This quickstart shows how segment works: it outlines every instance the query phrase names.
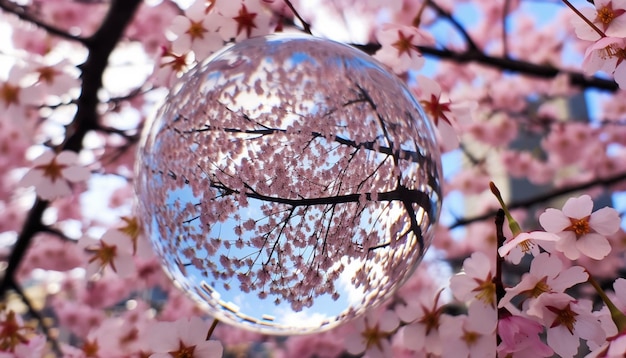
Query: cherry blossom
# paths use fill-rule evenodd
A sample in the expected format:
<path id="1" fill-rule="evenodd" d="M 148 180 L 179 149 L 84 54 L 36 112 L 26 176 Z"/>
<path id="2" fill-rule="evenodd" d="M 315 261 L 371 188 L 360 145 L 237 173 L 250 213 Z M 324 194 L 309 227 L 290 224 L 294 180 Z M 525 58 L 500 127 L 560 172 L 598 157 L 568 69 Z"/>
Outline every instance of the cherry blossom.
<path id="1" fill-rule="evenodd" d="M 626 39 L 622 38 L 604 37 L 597 41 L 587 48 L 582 65 L 586 73 L 592 74 L 598 71 L 603 71 L 613 75 L 620 88 L 626 87 L 626 66 L 623 65 L 625 57 Z"/>
<path id="2" fill-rule="evenodd" d="M 20 122 L 26 118 L 25 111 L 27 106 L 33 106 L 39 104 L 42 98 L 42 94 L 41 87 L 37 86 L 24 86 L 21 82 L 23 78 L 27 73 L 27 69 L 22 67 L 14 66 L 9 73 L 6 80 L 0 80 L 0 109 L 6 117 L 11 119 L 16 122 Z"/>
<path id="3" fill-rule="evenodd" d="M 377 39 L 382 47 L 373 57 L 390 67 L 395 73 L 400 74 L 404 73 L 410 69 L 418 69 L 423 66 L 424 60 L 416 46 L 421 45 L 433 44 L 434 40 L 432 36 L 426 32 L 414 27 L 390 24 L 385 24 L 376 35 Z"/>
<path id="4" fill-rule="evenodd" d="M 0 350 L 11 352 L 15 352 L 18 347 L 29 343 L 29 337 L 31 329 L 24 325 L 21 317 L 12 310 L 5 311 L 0 314 Z"/>
<path id="5" fill-rule="evenodd" d="M 419 75 L 417 79 L 418 85 L 416 90 L 420 103 L 426 112 L 437 127 L 440 138 L 440 144 L 444 152 L 452 150 L 457 148 L 459 144 L 459 131 L 461 127 L 467 125 L 470 119 L 471 112 L 474 106 L 467 103 L 458 104 L 442 98 L 441 87 L 434 81 L 424 76 Z"/>
<path id="6" fill-rule="evenodd" d="M 161 48 L 162 52 L 159 64 L 157 66 L 153 79 L 156 85 L 171 86 L 181 75 L 189 70 L 193 66 L 195 58 L 193 54 L 190 51 L 182 53 L 176 53 L 170 48 Z"/>
<path id="7" fill-rule="evenodd" d="M 552 349 L 540 340 L 539 334 L 543 332 L 544 329 L 542 325 L 524 316 L 512 314 L 508 313 L 498 320 L 498 334 L 502 341 L 497 347 L 498 355 L 510 356 L 514 358 L 531 357 L 550 357 L 555 353 Z"/>
<path id="8" fill-rule="evenodd" d="M 493 261 L 485 254 L 481 252 L 476 252 L 463 262 L 463 271 L 450 279 L 450 286 L 456 298 L 461 301 L 478 301 L 487 306 L 495 308 L 496 304 L 496 287 L 492 280 L 495 273 L 495 266 Z"/>
<path id="9" fill-rule="evenodd" d="M 33 166 L 24 176 L 20 181 L 20 185 L 25 186 L 34 186 L 38 196 L 45 200 L 51 200 L 61 197 L 70 195 L 72 192 L 71 183 L 85 182 L 89 177 L 91 173 L 86 167 L 78 165 L 78 155 L 70 151 L 63 151 L 57 154 L 50 151 L 44 151 L 40 156 L 33 160 Z"/>
<path id="10" fill-rule="evenodd" d="M 159 322 L 151 326 L 148 338 L 151 350 L 155 353 L 149 356 L 153 358 L 180 357 L 190 357 L 201 358 L 222 357 L 223 347 L 219 342 L 211 340 L 207 340 L 207 334 L 209 330 L 209 325 L 197 316 L 190 319 L 182 318 L 174 322 Z"/>
<path id="11" fill-rule="evenodd" d="M 535 257 L 532 261 L 529 272 L 524 274 L 520 282 L 515 286 L 510 288 L 506 288 L 506 293 L 499 303 L 499 307 L 503 307 L 510 302 L 512 298 L 520 294 L 524 294 L 531 300 L 535 299 L 545 293 L 562 293 L 569 287 L 587 280 L 588 275 L 582 267 L 578 266 L 569 267 L 564 269 L 562 261 L 557 257 L 544 252 Z"/>
<path id="12" fill-rule="evenodd" d="M 109 268 L 121 277 L 127 277 L 135 273 L 135 266 L 132 257 L 132 243 L 128 236 L 117 230 L 111 229 L 104 234 L 99 241 L 88 236 L 83 236 L 79 241 L 79 246 L 84 248 L 89 256 L 87 268 L 87 276 L 90 277 L 104 269 Z"/>
<path id="13" fill-rule="evenodd" d="M 626 37 L 626 16 L 623 15 L 626 13 L 626 2 L 622 0 L 597 0 L 593 2 L 595 9 L 584 7 L 579 11 L 598 28 L 605 36 L 616 37 Z M 573 17 L 572 22 L 577 36 L 584 40 L 594 41 L 599 39 L 601 35 L 580 17 Z"/>
<path id="14" fill-rule="evenodd" d="M 206 13 L 207 7 L 205 0 L 195 2 L 186 10 L 184 16 L 180 15 L 176 17 L 172 20 L 172 30 L 178 37 L 172 44 L 172 50 L 176 53 L 185 53 L 192 49 L 198 59 L 203 59 L 213 52 L 222 47 L 223 41 L 217 32 L 217 24 L 220 20 L 219 16 L 214 12 Z"/>
<path id="15" fill-rule="evenodd" d="M 356 332 L 346 337 L 345 345 L 347 351 L 351 354 L 360 354 L 365 353 L 365 356 L 370 358 L 383 357 L 388 357 L 391 353 L 391 344 L 389 339 L 393 332 L 398 328 L 399 320 L 395 313 L 389 310 L 385 310 L 380 313 L 376 311 L 370 312 L 366 315 L 355 320 L 353 324 Z"/>
<path id="16" fill-rule="evenodd" d="M 237 41 L 248 38 L 264 35 L 270 32 L 271 15 L 264 6 L 263 1 L 253 0 L 238 0 L 234 1 L 224 0 L 219 0 L 214 3 L 215 10 L 223 17 L 218 32 L 224 41 L 229 41 L 233 39 Z"/>
<path id="17" fill-rule="evenodd" d="M 594 203 L 589 195 L 583 195 L 577 198 L 568 199 L 561 210 L 549 208 L 539 217 L 539 221 L 546 231 L 558 234 L 562 238 L 556 242 L 555 249 L 564 253 L 567 258 L 574 260 L 584 255 L 597 260 L 604 258 L 610 252 L 611 248 L 606 236 L 614 233 L 619 229 L 620 219 L 616 210 L 606 207 L 592 213 Z"/>
<path id="18" fill-rule="evenodd" d="M 469 306 L 467 315 L 452 316 L 446 315 L 442 316 L 440 332 L 443 345 L 442 356 L 447 357 L 474 357 L 489 356 L 493 354 L 496 350 L 495 330 L 497 320 L 494 313 L 491 317 L 485 315 L 484 306 L 477 302 L 475 302 Z"/>
<path id="19" fill-rule="evenodd" d="M 424 295 L 419 298 L 417 302 L 410 302 L 406 305 L 399 305 L 395 308 L 395 312 L 402 321 L 409 324 L 402 327 L 398 330 L 398 335 L 402 341 L 403 346 L 417 352 L 424 350 L 429 353 L 439 355 L 441 354 L 442 344 L 439 332 L 440 324 L 440 319 L 443 312 L 443 306 L 440 300 L 441 290 L 437 292 L 434 298 Z"/>
<path id="20" fill-rule="evenodd" d="M 531 233 L 525 232 L 519 234 L 512 239 L 508 241 L 502 246 L 498 250 L 499 255 L 506 258 L 509 261 L 514 264 L 519 264 L 524 255 L 529 254 L 535 257 L 539 255 L 540 252 L 539 247 L 545 245 L 550 248 L 550 243 L 554 243 L 560 239 L 556 234 L 540 231 L 530 232 Z"/>
<path id="21" fill-rule="evenodd" d="M 561 357 L 572 357 L 577 353 L 580 342 L 580 338 L 598 343 L 605 339 L 603 331 L 598 320 L 591 312 L 591 302 L 587 301 L 578 301 L 574 300 L 568 295 L 561 293 L 554 294 L 545 294 L 538 297 L 531 305 L 527 311 L 528 315 L 536 319 L 547 327 L 547 344 Z"/>

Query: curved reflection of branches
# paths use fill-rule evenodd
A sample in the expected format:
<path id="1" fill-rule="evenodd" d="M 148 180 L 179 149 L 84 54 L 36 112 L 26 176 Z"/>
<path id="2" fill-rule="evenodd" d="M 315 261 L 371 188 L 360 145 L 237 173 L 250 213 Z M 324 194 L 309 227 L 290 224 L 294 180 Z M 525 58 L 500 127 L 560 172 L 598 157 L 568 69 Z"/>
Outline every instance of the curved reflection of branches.
<path id="1" fill-rule="evenodd" d="M 415 268 L 431 239 L 430 224 L 437 218 L 439 206 L 439 173 L 438 154 L 430 124 L 422 120 L 423 114 L 399 81 L 342 47 L 335 49 L 341 55 L 329 58 L 318 48 L 306 48 L 316 41 L 291 41 L 277 47 L 261 41 L 236 57 L 225 55 L 197 68 L 186 85 L 176 89 L 173 99 L 158 115 L 146 140 L 143 153 L 144 175 L 139 177 L 138 194 L 151 198 L 155 207 L 143 208 L 144 215 L 168 220 L 153 220 L 152 235 L 158 235 L 157 246 L 164 257 L 173 256 L 180 262 L 187 262 L 215 288 L 252 293 L 279 306 L 285 301 L 294 312 L 313 307 L 315 297 L 326 296 L 338 301 L 343 293 L 338 286 L 347 282 L 362 293 L 361 303 L 376 303 L 401 282 L 388 278 L 405 277 Z M 348 265 L 357 267 L 348 279 L 340 277 Z M 263 51 L 271 52 L 271 61 Z"/>

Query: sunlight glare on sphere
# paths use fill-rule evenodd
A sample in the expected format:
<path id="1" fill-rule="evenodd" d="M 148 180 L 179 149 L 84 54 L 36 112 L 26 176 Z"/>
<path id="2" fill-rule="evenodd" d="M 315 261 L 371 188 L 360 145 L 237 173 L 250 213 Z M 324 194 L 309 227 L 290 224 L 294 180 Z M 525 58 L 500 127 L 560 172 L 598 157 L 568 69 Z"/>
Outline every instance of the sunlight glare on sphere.
<path id="1" fill-rule="evenodd" d="M 226 323 L 262 333 L 283 335 L 311 333 L 330 329 L 384 302 L 414 271 L 431 242 L 441 203 L 440 181 L 441 163 L 433 127 L 405 85 L 369 56 L 347 45 L 300 35 L 275 35 L 247 40 L 223 49 L 183 76 L 144 131 L 136 171 L 136 187 L 140 219 L 170 278 L 209 314 Z"/>

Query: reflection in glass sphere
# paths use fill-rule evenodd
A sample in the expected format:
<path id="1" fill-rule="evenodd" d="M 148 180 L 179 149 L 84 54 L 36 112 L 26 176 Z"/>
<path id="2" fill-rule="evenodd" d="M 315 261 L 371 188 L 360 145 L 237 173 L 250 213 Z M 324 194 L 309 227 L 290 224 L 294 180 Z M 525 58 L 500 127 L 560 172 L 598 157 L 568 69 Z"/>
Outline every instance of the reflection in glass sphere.
<path id="1" fill-rule="evenodd" d="M 432 125 L 402 82 L 365 54 L 345 45 L 309 37 L 284 35 L 250 39 L 222 50 L 187 73 L 174 88 L 144 133 L 136 174 L 140 218 L 169 276 L 205 310 L 222 321 L 259 332 L 282 335 L 314 332 L 329 329 L 388 299 L 414 270 L 430 243 L 440 207 L 440 157 Z"/>

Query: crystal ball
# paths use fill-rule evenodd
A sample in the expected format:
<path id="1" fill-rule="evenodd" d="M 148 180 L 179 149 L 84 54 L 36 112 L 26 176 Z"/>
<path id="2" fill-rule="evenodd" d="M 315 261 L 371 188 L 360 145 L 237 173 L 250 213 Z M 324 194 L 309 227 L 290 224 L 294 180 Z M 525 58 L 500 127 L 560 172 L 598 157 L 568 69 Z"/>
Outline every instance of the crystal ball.
<path id="1" fill-rule="evenodd" d="M 135 173 L 138 214 L 145 231 L 171 280 L 204 310 L 218 320 L 256 332 L 280 335 L 305 334 L 331 329 L 388 300 L 416 268 L 430 245 L 441 204 L 441 164 L 435 129 L 405 84 L 374 59 L 354 47 L 322 39 L 299 35 L 274 35 L 246 40 L 222 49 L 190 70 L 173 86 L 161 107 L 146 125 L 142 136 Z"/>

